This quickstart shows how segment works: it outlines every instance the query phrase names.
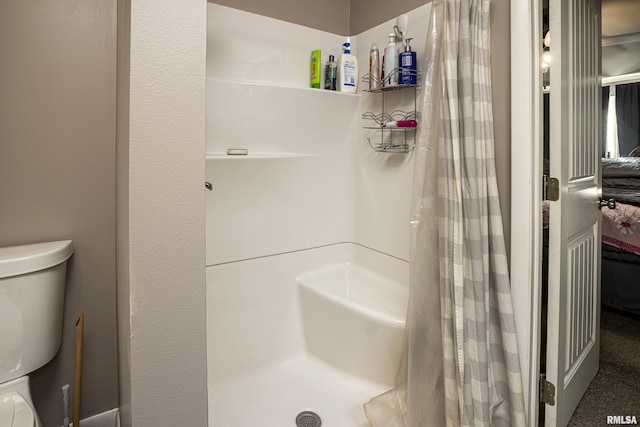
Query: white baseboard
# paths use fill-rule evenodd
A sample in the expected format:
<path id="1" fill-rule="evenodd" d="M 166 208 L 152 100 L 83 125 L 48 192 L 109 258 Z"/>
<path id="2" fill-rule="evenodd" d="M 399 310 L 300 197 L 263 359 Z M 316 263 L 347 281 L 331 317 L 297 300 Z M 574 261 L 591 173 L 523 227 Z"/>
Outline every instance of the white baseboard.
<path id="1" fill-rule="evenodd" d="M 120 420 L 118 407 L 114 409 L 95 415 L 85 419 L 79 420 L 80 427 L 120 427 Z M 73 423 L 70 423 L 70 427 L 73 427 Z"/>

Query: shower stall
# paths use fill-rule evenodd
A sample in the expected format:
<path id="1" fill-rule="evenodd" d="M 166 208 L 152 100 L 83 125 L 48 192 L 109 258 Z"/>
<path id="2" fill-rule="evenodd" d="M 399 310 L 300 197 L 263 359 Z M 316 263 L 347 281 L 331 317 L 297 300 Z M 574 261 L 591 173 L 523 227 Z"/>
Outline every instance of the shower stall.
<path id="1" fill-rule="evenodd" d="M 210 3 L 208 12 L 206 176 L 210 191 L 206 191 L 207 332 L 209 424 L 218 427 L 247 427 L 257 424 L 350 427 L 368 426 L 362 407 L 366 401 L 392 387 L 401 355 L 409 285 L 409 218 L 413 153 L 376 153 L 367 142 L 368 130 L 363 128 L 363 113 L 383 109 L 414 109 L 415 95 L 412 91 L 391 93 L 385 97 L 361 91 L 351 94 L 308 88 L 310 51 L 321 48 L 323 63 L 330 54 L 338 56 L 345 37 Z M 371 43 L 383 46 L 395 22 L 390 21 L 350 38 L 363 75 L 366 71 Z M 430 4 L 409 12 L 409 35 L 419 59 L 423 57 Z"/>

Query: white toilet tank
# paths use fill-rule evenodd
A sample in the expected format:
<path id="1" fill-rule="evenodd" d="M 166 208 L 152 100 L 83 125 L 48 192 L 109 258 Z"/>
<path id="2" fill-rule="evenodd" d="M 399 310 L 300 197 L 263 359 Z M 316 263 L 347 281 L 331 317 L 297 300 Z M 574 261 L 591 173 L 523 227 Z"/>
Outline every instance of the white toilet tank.
<path id="1" fill-rule="evenodd" d="M 68 240 L 0 248 L 0 384 L 27 374 L 48 363 L 54 356 L 60 347 L 67 259 L 73 254 L 72 242 Z"/>

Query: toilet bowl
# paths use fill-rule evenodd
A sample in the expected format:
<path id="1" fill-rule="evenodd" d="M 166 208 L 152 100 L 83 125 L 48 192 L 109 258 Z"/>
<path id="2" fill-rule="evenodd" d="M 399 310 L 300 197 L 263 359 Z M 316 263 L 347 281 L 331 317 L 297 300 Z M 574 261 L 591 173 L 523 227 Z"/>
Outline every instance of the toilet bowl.
<path id="1" fill-rule="evenodd" d="M 30 391 L 28 374 L 48 363 L 59 350 L 60 345 L 67 261 L 73 252 L 72 242 L 68 240 L 0 248 L 0 427 L 42 427 L 33 404 Z"/>
<path id="2" fill-rule="evenodd" d="M 28 376 L 24 376 L 0 385 L 0 426 L 22 427 L 25 426 L 40 426 L 39 421 L 36 424 L 36 414 L 31 399 L 28 380 Z"/>

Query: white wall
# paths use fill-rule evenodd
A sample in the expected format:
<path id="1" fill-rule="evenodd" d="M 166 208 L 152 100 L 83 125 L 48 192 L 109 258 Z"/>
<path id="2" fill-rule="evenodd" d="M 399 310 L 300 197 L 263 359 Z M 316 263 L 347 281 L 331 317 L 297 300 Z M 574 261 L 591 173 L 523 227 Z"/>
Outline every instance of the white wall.
<path id="1" fill-rule="evenodd" d="M 207 177 L 215 188 L 207 197 L 207 265 L 211 265 L 347 241 L 361 244 L 405 260 L 409 258 L 409 215 L 413 158 L 412 154 L 375 153 L 367 142 L 366 137 L 376 137 L 361 129 L 368 124 L 361 117 L 364 110 L 379 113 L 383 95 L 360 92 L 355 95 L 308 88 L 310 50 L 321 49 L 323 64 L 330 54 L 338 55 L 345 37 L 209 3 L 207 70 Z M 374 40 L 383 50 L 395 19 L 351 38 L 353 53 L 359 57 L 360 76 L 367 73 L 369 48 Z M 410 12 L 409 36 L 415 37 L 412 45 L 417 53 L 421 68 L 430 4 Z M 414 110 L 413 90 L 386 94 L 386 109 Z M 248 148 L 249 157 L 232 157 L 225 155 L 227 148 Z"/>
<path id="2" fill-rule="evenodd" d="M 194 0 L 182 2 L 131 0 L 119 4 L 125 22 L 120 22 L 123 36 L 119 38 L 119 73 L 118 159 L 120 176 L 118 181 L 118 276 L 120 344 L 122 425 L 139 427 L 172 425 L 207 426 L 205 306 L 204 185 L 206 3 Z"/>
<path id="3" fill-rule="evenodd" d="M 304 271 L 339 262 L 364 262 L 353 257 L 354 243 L 367 246 L 405 261 L 377 255 L 408 267 L 409 251 L 409 217 L 413 155 L 375 153 L 367 143 L 362 114 L 365 108 L 379 113 L 381 95 L 368 93 L 348 94 L 308 88 L 310 51 L 321 48 L 324 63 L 330 54 L 338 54 L 344 37 L 209 3 L 208 31 L 206 179 L 212 183 L 214 189 L 206 194 L 207 224 L 207 296 L 210 420 L 215 420 L 217 396 L 221 385 L 251 370 L 257 370 L 292 357 L 304 350 L 295 277 Z M 351 39 L 354 53 L 358 54 L 361 76 L 368 72 L 368 53 L 371 42 L 375 41 L 383 48 L 393 25 L 391 21 Z M 410 15 L 416 28 L 414 48 L 422 59 L 430 5 L 426 5 Z M 388 108 L 415 109 L 412 90 L 388 95 Z M 247 148 L 248 156 L 227 156 L 227 148 Z M 366 264 L 373 270 L 381 269 L 378 262 Z"/>
<path id="4" fill-rule="evenodd" d="M 408 261 L 409 257 L 409 221 L 413 172 L 413 154 L 398 154 L 380 153 L 373 151 L 367 142 L 367 138 L 371 138 L 374 143 L 380 141 L 381 133 L 363 129 L 362 125 L 371 125 L 360 118 L 358 124 L 360 130 L 358 138 L 354 142 L 354 158 L 352 162 L 355 174 L 356 186 L 355 190 L 356 208 L 354 213 L 355 229 L 355 242 Z M 382 56 L 388 41 L 388 34 L 394 31 L 395 18 L 360 34 L 355 37 L 357 43 L 360 47 L 358 51 L 358 61 L 361 66 L 360 74 L 368 73 L 369 51 L 372 43 L 376 43 Z M 410 43 L 417 56 L 417 66 L 420 71 L 424 69 L 424 49 L 431 5 L 427 4 L 409 12 L 407 36 L 414 39 Z M 414 102 L 414 91 L 409 88 L 385 93 L 385 112 L 400 110 L 407 112 L 416 109 Z M 379 114 L 382 108 L 383 94 L 362 92 L 361 112 L 370 111 Z M 413 131 L 408 131 L 407 135 L 411 146 L 413 143 Z M 420 92 L 418 88 L 417 110 L 420 111 Z"/>
<path id="5" fill-rule="evenodd" d="M 213 191 L 207 194 L 207 265 L 239 260 L 353 240 L 349 220 L 351 201 L 349 197 L 348 139 L 352 136 L 353 120 L 359 101 L 356 96 L 293 88 L 246 84 L 208 79 L 208 150 L 210 154 L 206 162 L 206 177 L 213 185 Z M 233 147 L 249 149 L 249 156 L 226 156 L 226 150 Z"/>
<path id="6" fill-rule="evenodd" d="M 207 44 L 207 77 L 232 81 L 257 82 L 273 85 L 304 88 L 309 87 L 309 78 L 310 52 L 315 49 L 321 49 L 323 54 L 323 62 L 327 60 L 330 53 L 336 56 L 342 52 L 341 45 L 345 41 L 345 37 L 334 34 L 216 4 L 210 3 L 208 7 Z"/>
<path id="7" fill-rule="evenodd" d="M 353 240 L 349 214 L 353 203 L 349 196 L 353 185 L 349 167 L 350 145 L 358 131 L 357 122 L 360 96 L 308 88 L 310 51 L 319 47 L 324 52 L 337 51 L 344 39 L 339 36 L 209 3 L 207 89 L 207 180 L 213 183 L 213 191 L 207 195 L 207 266 Z M 227 148 L 247 148 L 249 156 L 226 156 Z"/>

